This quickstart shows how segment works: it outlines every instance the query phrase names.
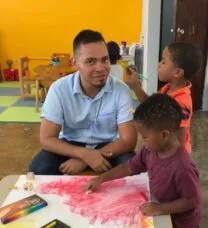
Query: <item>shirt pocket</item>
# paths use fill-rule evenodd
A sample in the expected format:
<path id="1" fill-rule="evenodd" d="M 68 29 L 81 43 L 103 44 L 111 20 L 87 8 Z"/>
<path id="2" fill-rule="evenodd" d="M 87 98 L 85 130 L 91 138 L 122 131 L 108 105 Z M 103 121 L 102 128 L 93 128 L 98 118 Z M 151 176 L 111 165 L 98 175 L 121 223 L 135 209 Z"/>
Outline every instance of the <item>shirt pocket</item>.
<path id="1" fill-rule="evenodd" d="M 97 118 L 97 126 L 99 130 L 104 130 L 108 132 L 115 131 L 117 128 L 116 111 L 114 110 L 108 110 L 110 111 L 100 112 Z"/>
<path id="2" fill-rule="evenodd" d="M 74 119 L 70 121 L 68 125 L 69 127 L 70 128 L 75 130 L 78 129 L 76 130 L 81 129 L 86 129 L 90 128 L 90 121 L 88 117 L 83 117 L 83 115 L 77 115 L 77 116 L 73 118 Z"/>

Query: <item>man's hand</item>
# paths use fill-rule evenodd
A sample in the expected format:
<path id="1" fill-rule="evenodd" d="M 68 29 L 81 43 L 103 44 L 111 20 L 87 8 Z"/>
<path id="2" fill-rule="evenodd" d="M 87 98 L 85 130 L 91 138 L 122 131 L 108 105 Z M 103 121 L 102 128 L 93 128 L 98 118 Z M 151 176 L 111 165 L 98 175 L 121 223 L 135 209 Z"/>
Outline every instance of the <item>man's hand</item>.
<path id="1" fill-rule="evenodd" d="M 87 166 L 87 165 L 83 160 L 75 158 L 72 158 L 63 163 L 59 166 L 59 169 L 61 173 L 71 175 L 76 174 L 84 170 Z"/>
<path id="2" fill-rule="evenodd" d="M 103 156 L 99 150 L 95 150 L 89 150 L 84 153 L 83 158 L 83 159 L 91 168 L 97 172 L 101 172 L 109 170 L 112 166 L 111 165 Z M 109 156 L 110 158 L 110 155 Z"/>
<path id="3" fill-rule="evenodd" d="M 105 157 L 108 158 L 113 157 L 113 153 L 107 151 L 102 149 L 103 148 L 99 149 L 100 153 Z"/>
<path id="4" fill-rule="evenodd" d="M 161 208 L 160 209 L 160 204 L 155 202 L 149 202 L 142 204 L 140 207 L 140 209 L 144 215 L 149 216 L 158 216 L 163 214 Z"/>

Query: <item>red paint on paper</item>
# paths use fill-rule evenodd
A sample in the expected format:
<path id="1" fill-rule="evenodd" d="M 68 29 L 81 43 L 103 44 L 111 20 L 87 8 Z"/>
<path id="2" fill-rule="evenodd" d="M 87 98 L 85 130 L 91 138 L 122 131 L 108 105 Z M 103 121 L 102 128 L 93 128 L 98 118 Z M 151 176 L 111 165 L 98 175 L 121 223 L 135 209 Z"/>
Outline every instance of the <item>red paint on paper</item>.
<path id="1" fill-rule="evenodd" d="M 70 211 L 79 214 L 84 217 L 88 217 L 90 219 L 90 223 L 93 224 L 98 220 L 103 224 L 110 222 L 118 222 L 124 225 L 128 225 L 133 228 L 136 223 L 138 225 L 134 227 L 146 228 L 147 226 L 143 223 L 145 219 L 141 213 L 139 209 L 140 205 L 149 200 L 148 188 L 143 185 L 136 183 L 129 182 L 125 179 L 121 179 L 108 182 L 102 184 L 98 190 L 87 195 L 83 188 L 92 177 L 74 177 L 67 180 L 59 179 L 61 180 L 41 184 L 39 188 L 40 193 L 51 194 L 56 194 L 60 196 L 64 196 L 66 199 L 64 203 L 70 207 Z"/>

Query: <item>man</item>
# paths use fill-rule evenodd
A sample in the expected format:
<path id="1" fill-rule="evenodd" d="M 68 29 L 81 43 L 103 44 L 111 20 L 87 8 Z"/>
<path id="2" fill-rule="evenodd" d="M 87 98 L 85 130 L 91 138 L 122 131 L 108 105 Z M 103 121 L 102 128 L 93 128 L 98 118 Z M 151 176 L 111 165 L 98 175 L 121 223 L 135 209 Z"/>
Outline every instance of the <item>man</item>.
<path id="1" fill-rule="evenodd" d="M 43 175 L 75 174 L 85 170 L 88 166 L 98 172 L 103 172 L 131 158 L 134 154 L 133 150 L 135 146 L 137 137 L 136 130 L 133 122 L 132 109 L 132 101 L 128 87 L 125 84 L 109 75 L 110 69 L 110 65 L 108 53 L 105 41 L 100 33 L 90 30 L 82 30 L 75 38 L 73 43 L 74 59 L 78 72 L 72 74 L 58 80 L 51 86 L 42 109 L 42 118 L 40 132 L 40 140 L 43 149 L 33 160 L 28 169 L 36 174 Z"/>

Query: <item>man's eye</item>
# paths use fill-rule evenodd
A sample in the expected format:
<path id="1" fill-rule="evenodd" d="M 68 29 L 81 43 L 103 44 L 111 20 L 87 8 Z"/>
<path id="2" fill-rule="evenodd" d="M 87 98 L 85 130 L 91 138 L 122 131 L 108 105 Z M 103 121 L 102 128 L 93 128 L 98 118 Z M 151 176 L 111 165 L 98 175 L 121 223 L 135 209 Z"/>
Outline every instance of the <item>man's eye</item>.
<path id="1" fill-rule="evenodd" d="M 109 58 L 105 58 L 104 57 L 103 62 L 108 63 L 109 62 Z"/>
<path id="2" fill-rule="evenodd" d="M 87 63 L 91 65 L 95 64 L 95 60 L 88 60 Z"/>

